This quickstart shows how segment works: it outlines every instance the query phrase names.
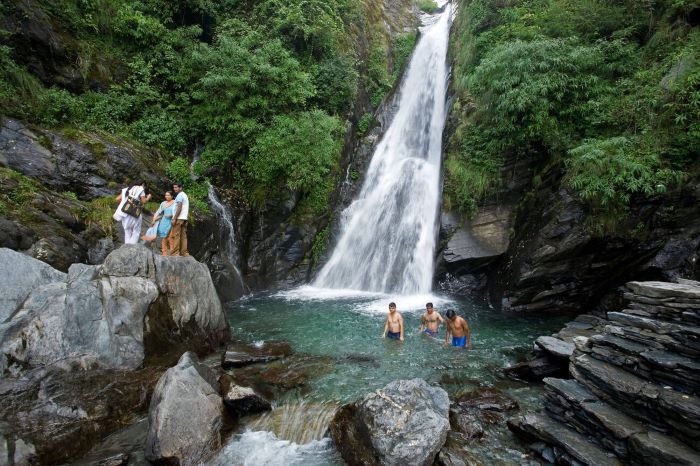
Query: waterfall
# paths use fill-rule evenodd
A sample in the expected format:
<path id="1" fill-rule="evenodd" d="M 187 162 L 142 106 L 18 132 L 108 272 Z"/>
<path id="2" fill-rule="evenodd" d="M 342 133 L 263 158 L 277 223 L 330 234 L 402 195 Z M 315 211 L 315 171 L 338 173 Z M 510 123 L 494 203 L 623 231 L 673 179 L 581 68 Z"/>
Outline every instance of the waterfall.
<path id="1" fill-rule="evenodd" d="M 287 440 L 299 444 L 303 444 L 322 439 L 327 432 L 329 424 L 338 408 L 334 403 L 311 403 L 301 402 L 299 403 L 283 405 L 261 415 L 247 427 L 252 431 L 269 431 L 274 433 L 278 439 Z"/>
<path id="2" fill-rule="evenodd" d="M 437 230 L 437 216 L 441 192 L 440 173 L 442 134 L 445 118 L 445 105 L 447 74 L 446 58 L 452 4 L 447 3 L 440 14 L 425 17 L 420 38 L 412 56 L 399 92 L 397 113 L 372 156 L 359 197 L 343 212 L 341 223 L 341 236 L 329 260 L 319 273 L 313 285 L 326 288 L 345 288 L 368 291 L 395 292 L 411 294 L 430 292 L 434 266 L 433 262 Z"/>
<path id="3" fill-rule="evenodd" d="M 237 279 L 240 284 L 242 289 L 245 289 L 241 274 L 238 268 L 238 250 L 235 241 L 235 231 L 230 212 L 220 201 L 212 184 L 210 184 L 208 190 L 208 199 L 216 214 L 220 226 L 224 231 L 221 237 L 223 241 L 225 255 L 233 269 Z"/>

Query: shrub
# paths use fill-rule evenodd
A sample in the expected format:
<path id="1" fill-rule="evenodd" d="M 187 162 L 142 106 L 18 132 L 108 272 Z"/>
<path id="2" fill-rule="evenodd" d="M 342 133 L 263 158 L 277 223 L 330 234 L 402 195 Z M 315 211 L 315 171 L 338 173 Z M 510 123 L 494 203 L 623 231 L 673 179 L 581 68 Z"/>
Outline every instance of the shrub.
<path id="1" fill-rule="evenodd" d="M 439 8 L 437 4 L 434 0 L 418 0 L 417 3 L 420 10 L 427 13 L 431 14 L 437 11 Z"/>
<path id="2" fill-rule="evenodd" d="M 311 255 L 314 262 L 317 264 L 321 257 L 326 250 L 328 246 L 330 234 L 329 233 L 329 227 L 327 226 L 317 232 L 312 246 Z"/>
<path id="3" fill-rule="evenodd" d="M 357 90 L 359 75 L 355 68 L 355 63 L 349 58 L 342 55 L 337 55 L 322 61 L 319 64 L 315 69 L 313 81 L 316 89 L 317 90 L 313 100 L 320 107 L 326 110 L 331 114 L 341 114 L 347 111 L 355 98 Z"/>
<path id="4" fill-rule="evenodd" d="M 372 124 L 374 120 L 374 117 L 372 113 L 364 113 L 358 123 L 357 131 L 358 135 L 362 136 L 362 135 L 366 134 Z"/>
<path id="5" fill-rule="evenodd" d="M 172 153 L 181 152 L 185 147 L 186 143 L 180 121 L 170 113 L 158 107 L 154 107 L 145 112 L 140 118 L 130 125 L 129 132 L 137 139 L 145 144 L 163 149 Z"/>
<path id="6" fill-rule="evenodd" d="M 569 157 L 566 161 L 567 174 L 565 179 L 568 185 L 579 192 L 580 196 L 594 205 L 612 208 L 628 205 L 632 195 L 639 194 L 649 196 L 665 192 L 669 186 L 680 182 L 684 178 L 681 172 L 665 168 L 660 160 L 651 148 L 642 146 L 640 142 L 626 137 L 613 137 L 615 138 L 590 140 L 585 141 L 579 146 L 569 151 Z"/>
<path id="7" fill-rule="evenodd" d="M 412 32 L 397 34 L 393 43 L 393 53 L 394 59 L 392 76 L 392 80 L 395 82 L 399 79 L 400 75 L 404 69 L 415 46 L 417 38 L 417 31 L 412 31 Z"/>
<path id="8" fill-rule="evenodd" d="M 293 190 L 309 194 L 318 186 L 324 185 L 332 167 L 337 163 L 341 148 L 343 125 L 336 117 L 331 117 L 318 109 L 309 112 L 275 117 L 271 126 L 261 133 L 251 148 L 250 156 L 245 165 L 246 172 L 267 192 L 274 190 L 278 185 L 282 184 Z"/>

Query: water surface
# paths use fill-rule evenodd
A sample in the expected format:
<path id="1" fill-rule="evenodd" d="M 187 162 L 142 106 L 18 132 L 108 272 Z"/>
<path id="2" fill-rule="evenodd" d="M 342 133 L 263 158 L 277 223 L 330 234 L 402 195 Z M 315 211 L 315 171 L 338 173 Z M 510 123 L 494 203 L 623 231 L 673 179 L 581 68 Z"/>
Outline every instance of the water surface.
<path id="1" fill-rule="evenodd" d="M 562 325 L 564 319 L 516 317 L 503 315 L 479 303 L 436 296 L 397 297 L 372 293 L 358 294 L 350 291 L 324 290 L 308 287 L 285 294 L 251 297 L 229 305 L 228 315 L 234 337 L 252 343 L 262 344 L 266 341 L 287 340 L 296 352 L 323 357 L 324 370 L 317 370 L 302 389 L 291 389 L 275 401 L 273 413 L 247 418 L 238 434 L 234 436 L 215 464 L 286 464 L 325 465 L 344 464 L 324 434 L 335 407 L 360 398 L 394 380 L 419 377 L 444 388 L 453 397 L 479 387 L 496 386 L 517 400 L 523 409 L 532 408 L 537 401 L 540 388 L 503 379 L 499 371 L 528 350 L 537 336 L 554 332 Z M 468 320 L 472 328 L 472 349 L 443 348 L 444 328 L 440 329 L 440 339 L 418 334 L 419 320 L 427 300 L 432 301 L 441 314 L 450 306 Z M 487 464 L 511 464 L 528 463 L 517 442 L 503 425 L 487 428 L 487 441 L 472 444 L 468 447 Z M 380 338 L 389 301 L 396 302 L 405 322 L 405 342 Z"/>

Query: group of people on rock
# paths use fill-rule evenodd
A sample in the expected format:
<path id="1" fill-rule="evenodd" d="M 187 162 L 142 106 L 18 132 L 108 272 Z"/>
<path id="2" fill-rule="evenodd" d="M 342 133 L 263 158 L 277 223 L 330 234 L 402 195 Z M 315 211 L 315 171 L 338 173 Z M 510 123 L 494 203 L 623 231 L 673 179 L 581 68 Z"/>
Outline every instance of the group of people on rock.
<path id="1" fill-rule="evenodd" d="M 446 320 L 435 310 L 432 303 L 428 302 L 426 305 L 426 311 L 421 317 L 421 323 L 418 332 L 436 338 L 438 337 L 439 327 L 441 323 L 446 324 L 446 330 L 444 346 L 448 346 L 450 344 L 455 347 L 470 348 L 471 331 L 467 321 L 463 318 L 457 315 L 453 309 L 448 309 L 445 314 Z M 382 338 L 387 338 L 404 341 L 404 323 L 403 318 L 396 308 L 396 304 L 392 301 L 389 305 L 389 310 L 383 331 Z"/>
<path id="2" fill-rule="evenodd" d="M 187 227 L 189 216 L 189 199 L 183 188 L 183 183 L 177 182 L 172 185 L 172 191 L 167 191 L 163 194 L 165 199 L 154 214 L 150 229 L 141 239 L 147 242 L 160 239 L 162 255 L 167 256 L 188 256 Z M 113 216 L 115 220 L 121 222 L 125 237 L 124 244 L 137 244 L 140 236 L 143 218 L 143 206 L 152 199 L 152 194 L 146 194 L 146 185 L 144 181 L 138 180 L 130 186 L 123 188 L 117 198 L 119 205 Z"/>

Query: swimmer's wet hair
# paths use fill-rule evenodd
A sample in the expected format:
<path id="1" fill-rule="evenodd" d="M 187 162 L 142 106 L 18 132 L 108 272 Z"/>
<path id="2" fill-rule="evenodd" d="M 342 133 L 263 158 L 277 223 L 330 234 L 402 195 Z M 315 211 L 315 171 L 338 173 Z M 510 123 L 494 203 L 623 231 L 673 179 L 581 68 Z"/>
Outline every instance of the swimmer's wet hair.
<path id="1" fill-rule="evenodd" d="M 448 309 L 446 312 L 446 317 L 450 319 L 456 315 L 454 309 Z"/>
<path id="2" fill-rule="evenodd" d="M 392 307 L 396 308 L 396 304 L 394 302 L 390 302 L 389 305 L 390 309 Z"/>
<path id="3" fill-rule="evenodd" d="M 432 302 L 428 302 L 427 304 L 426 302 L 426 308 L 433 308 L 433 304 Z"/>

